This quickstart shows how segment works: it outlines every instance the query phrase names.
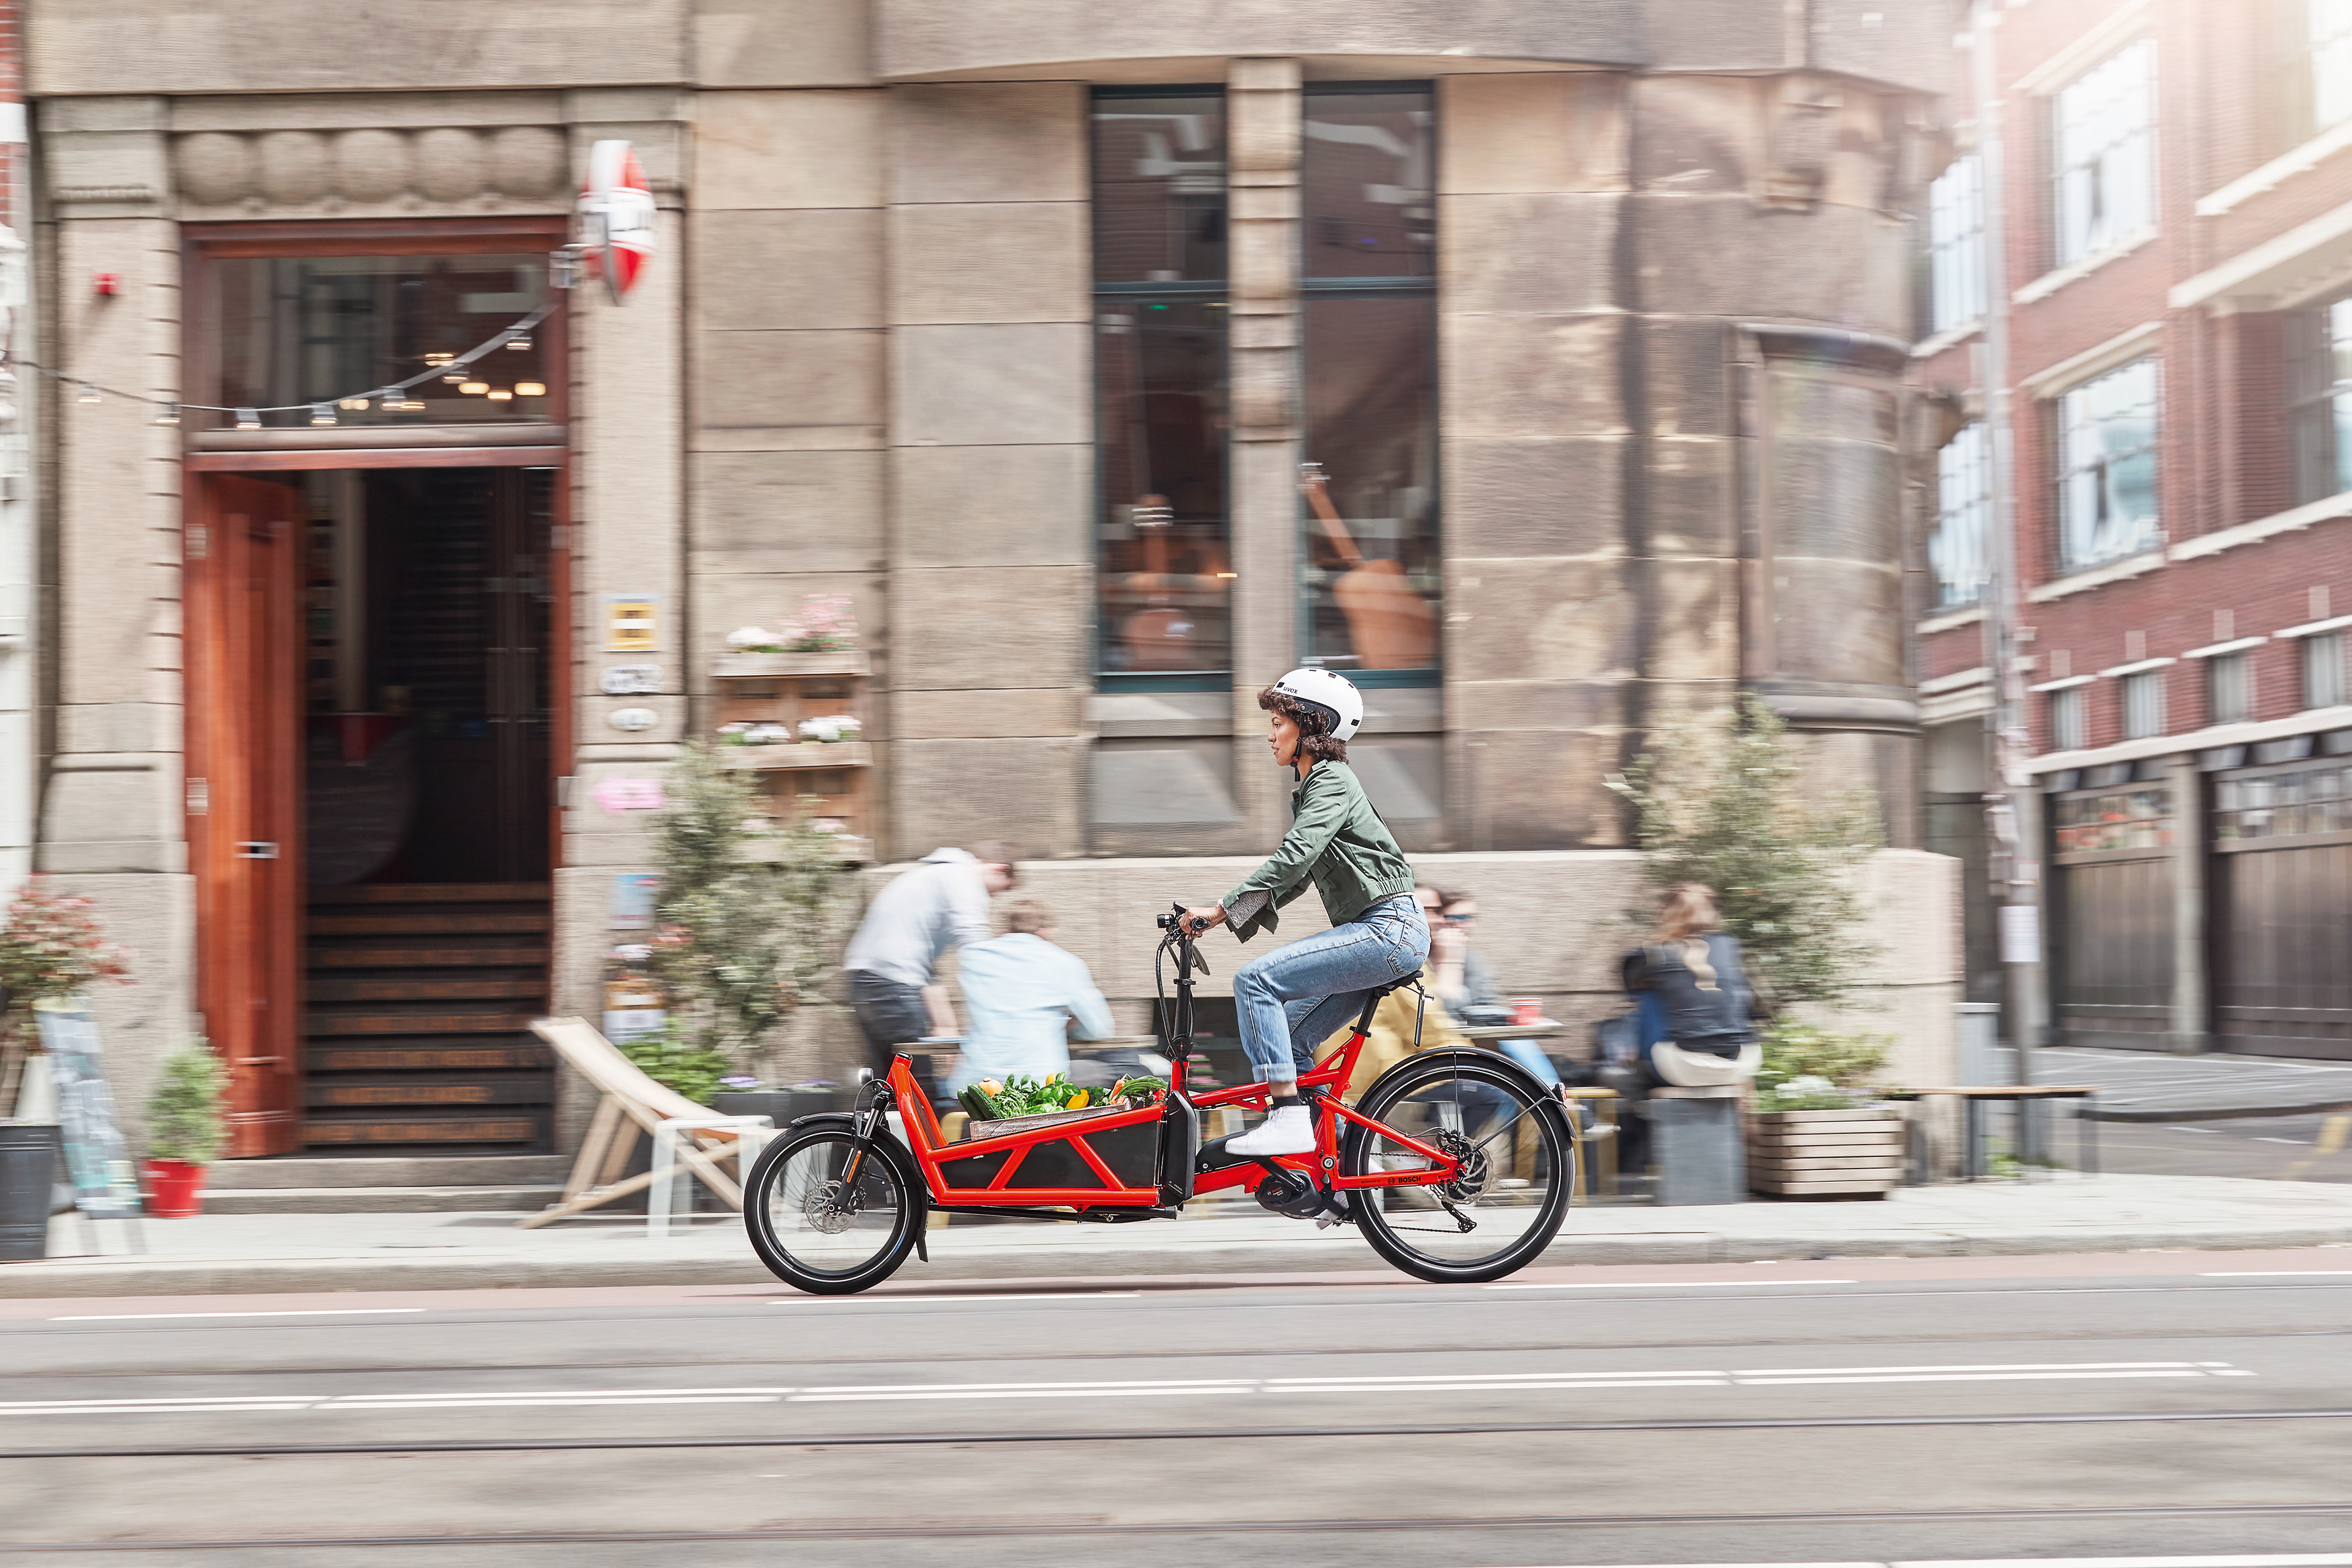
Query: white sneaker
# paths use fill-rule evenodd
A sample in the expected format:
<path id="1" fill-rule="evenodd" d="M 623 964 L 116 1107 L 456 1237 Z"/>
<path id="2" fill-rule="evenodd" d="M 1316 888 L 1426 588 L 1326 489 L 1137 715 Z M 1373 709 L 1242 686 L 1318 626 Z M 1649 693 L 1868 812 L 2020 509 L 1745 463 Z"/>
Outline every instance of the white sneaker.
<path id="1" fill-rule="evenodd" d="M 1304 1104 L 1278 1104 L 1257 1128 L 1230 1140 L 1225 1146 L 1228 1153 L 1247 1156 L 1307 1154 L 1315 1151 L 1316 1140 L 1312 1118 Z"/>

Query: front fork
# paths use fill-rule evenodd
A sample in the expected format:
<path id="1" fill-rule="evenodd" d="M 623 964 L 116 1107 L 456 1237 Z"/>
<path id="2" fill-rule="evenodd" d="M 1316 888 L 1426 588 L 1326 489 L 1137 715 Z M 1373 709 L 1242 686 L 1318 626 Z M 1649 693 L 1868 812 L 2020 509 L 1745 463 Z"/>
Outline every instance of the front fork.
<path id="1" fill-rule="evenodd" d="M 887 1079 L 869 1080 L 866 1087 L 866 1103 L 857 1111 L 853 1134 L 853 1149 L 843 1176 L 845 1193 L 854 1197 L 877 1128 L 883 1124 L 884 1117 L 895 1096 Z"/>

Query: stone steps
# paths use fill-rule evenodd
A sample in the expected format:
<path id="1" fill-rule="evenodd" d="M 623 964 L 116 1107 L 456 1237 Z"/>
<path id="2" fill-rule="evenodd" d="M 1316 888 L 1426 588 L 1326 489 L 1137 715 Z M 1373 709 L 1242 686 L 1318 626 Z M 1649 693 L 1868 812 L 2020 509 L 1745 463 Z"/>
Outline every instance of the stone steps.
<path id="1" fill-rule="evenodd" d="M 482 1212 L 520 1214 L 538 1211 L 561 1200 L 561 1185 L 523 1186 L 277 1187 L 207 1189 L 204 1196 L 203 1211 L 208 1215 L 327 1214 Z"/>

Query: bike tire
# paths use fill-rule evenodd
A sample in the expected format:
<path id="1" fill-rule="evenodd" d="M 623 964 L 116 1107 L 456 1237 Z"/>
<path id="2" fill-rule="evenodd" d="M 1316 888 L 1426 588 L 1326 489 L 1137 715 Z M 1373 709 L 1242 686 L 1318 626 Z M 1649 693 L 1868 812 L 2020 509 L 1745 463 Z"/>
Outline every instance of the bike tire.
<path id="1" fill-rule="evenodd" d="M 1355 1108 L 1366 1116 L 1387 1124 L 1407 1100 L 1449 1080 L 1475 1084 L 1505 1096 L 1507 1103 L 1535 1124 L 1538 1160 L 1549 1157 L 1553 1179 L 1539 1198 L 1526 1228 L 1487 1256 L 1446 1258 L 1415 1243 L 1381 1200 L 1383 1189 L 1356 1189 L 1349 1194 L 1354 1219 L 1367 1242 L 1392 1267 L 1435 1283 L 1479 1283 L 1506 1277 L 1536 1260 L 1548 1248 L 1565 1221 L 1575 1186 L 1577 1149 L 1558 1101 L 1511 1067 L 1449 1057 L 1415 1068 L 1410 1060 L 1375 1083 Z M 1349 1176 L 1368 1174 L 1379 1138 L 1369 1130 L 1351 1124 L 1341 1168 Z M 1401 1187 L 1385 1190 L 1399 1193 L 1422 1189 Z"/>
<path id="2" fill-rule="evenodd" d="M 887 1226 L 874 1231 L 874 1245 L 867 1255 L 841 1257 L 839 1251 L 858 1252 L 858 1243 L 835 1250 L 821 1261 L 807 1243 L 795 1251 L 794 1239 L 810 1232 L 779 1217 L 803 1213 L 806 1195 L 782 1190 L 789 1180 L 804 1184 L 813 1172 L 844 1165 L 856 1142 L 848 1125 L 816 1126 L 775 1141 L 760 1155 L 745 1186 L 743 1215 L 749 1238 L 759 1260 L 781 1280 L 801 1291 L 819 1294 L 851 1294 L 871 1288 L 890 1277 L 913 1251 L 927 1214 L 923 1193 L 912 1163 L 887 1134 L 877 1134 L 857 1186 L 862 1195 L 871 1187 L 887 1194 L 892 1205 Z M 841 1235 L 858 1229 L 854 1222 Z"/>

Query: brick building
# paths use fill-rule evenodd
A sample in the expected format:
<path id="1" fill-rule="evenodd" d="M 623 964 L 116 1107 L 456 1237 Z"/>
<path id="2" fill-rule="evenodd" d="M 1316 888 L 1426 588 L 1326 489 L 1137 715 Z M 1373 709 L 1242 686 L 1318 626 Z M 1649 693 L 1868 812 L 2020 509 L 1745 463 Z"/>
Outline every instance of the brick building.
<path id="1" fill-rule="evenodd" d="M 2352 615 L 2352 15 L 2325 0 L 2220 5 L 2191 0 L 2010 0 L 1993 34 L 2007 167 L 2006 249 L 2021 647 L 2039 821 L 2025 823 L 2021 860 L 2040 865 L 2044 919 L 2049 1041 L 2337 1057 L 2352 1051 L 2352 724 L 2344 657 Z M 1929 839 L 1986 867 L 1980 813 L 1991 692 L 1983 630 L 1990 451 L 1976 379 L 1983 290 L 1980 188 L 1973 125 L 1963 120 L 1956 160 L 1937 182 L 1918 377 L 1946 414 L 1937 472 L 1927 483 L 1929 591 L 1915 625 L 1929 744 Z M 1985 876 L 1969 878 L 1970 995 L 2000 997 Z"/>

